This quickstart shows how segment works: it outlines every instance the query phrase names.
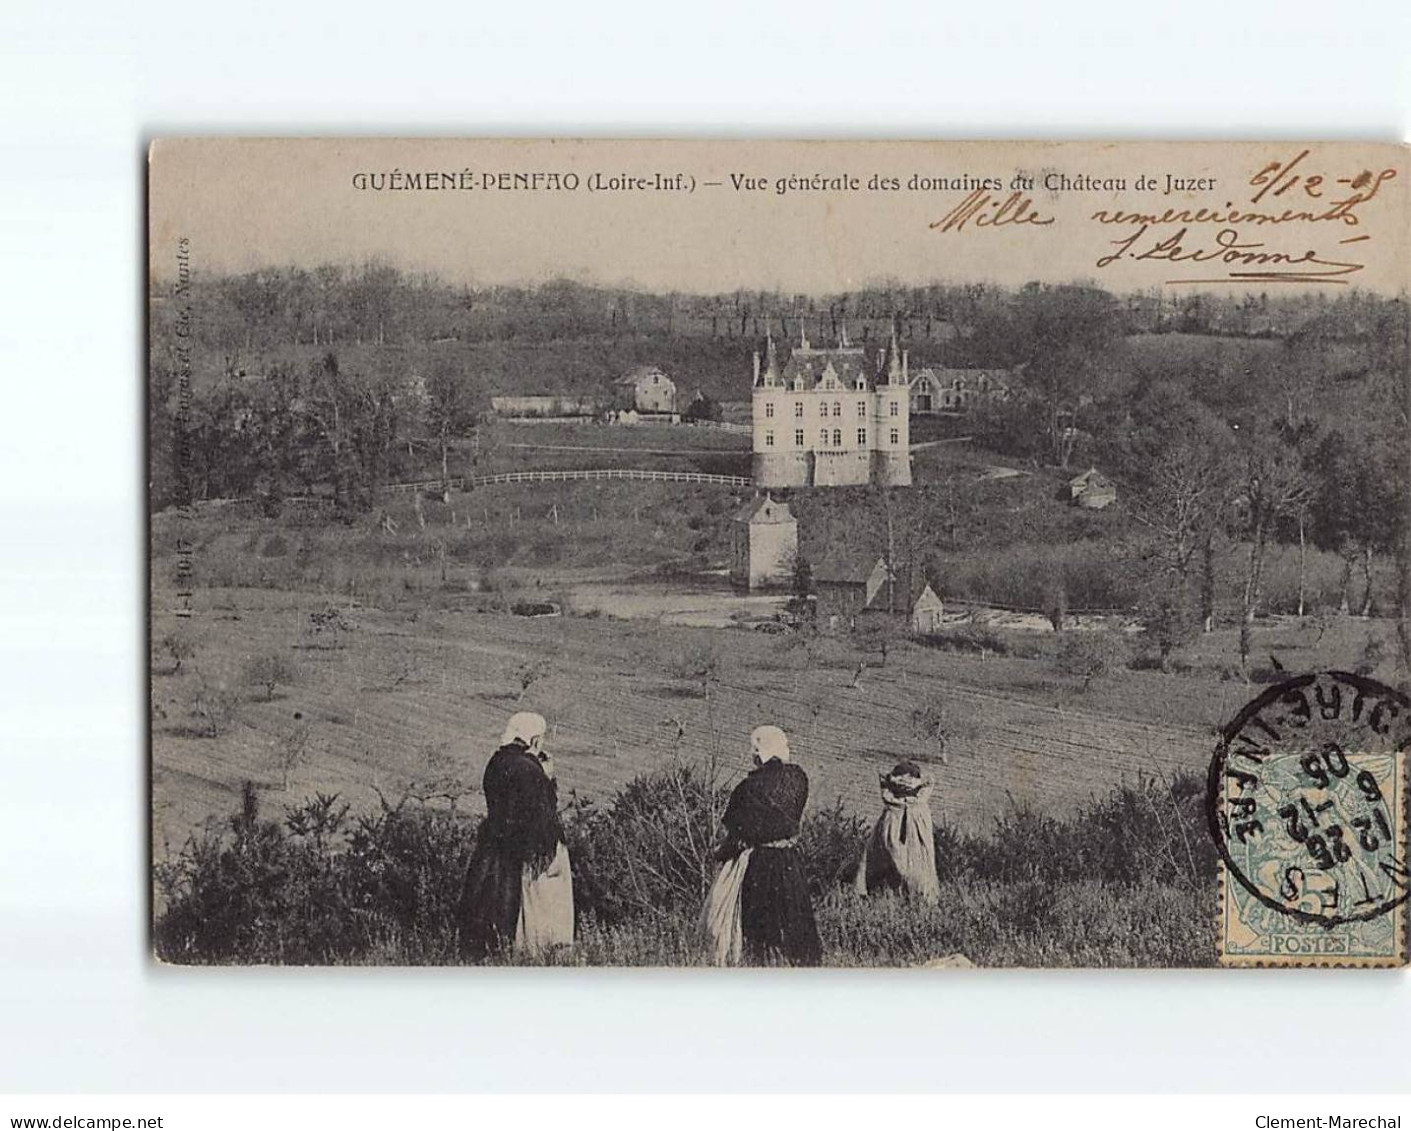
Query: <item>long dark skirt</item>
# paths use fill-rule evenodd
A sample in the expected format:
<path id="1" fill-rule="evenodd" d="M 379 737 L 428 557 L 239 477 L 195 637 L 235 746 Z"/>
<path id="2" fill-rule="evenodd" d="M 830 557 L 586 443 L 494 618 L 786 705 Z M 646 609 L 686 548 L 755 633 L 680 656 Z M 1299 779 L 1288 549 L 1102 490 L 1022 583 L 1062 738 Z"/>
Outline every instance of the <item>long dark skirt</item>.
<path id="1" fill-rule="evenodd" d="M 802 859 L 797 849 L 759 847 L 751 855 L 741 889 L 741 925 L 745 960 L 755 963 L 786 963 L 792 965 L 817 965 L 821 962 L 822 948 L 810 899 Z"/>
<path id="2" fill-rule="evenodd" d="M 492 844 L 481 843 L 477 846 L 467 871 L 458 912 L 460 953 L 464 959 L 480 960 L 514 944 L 521 904 L 523 863 Z"/>

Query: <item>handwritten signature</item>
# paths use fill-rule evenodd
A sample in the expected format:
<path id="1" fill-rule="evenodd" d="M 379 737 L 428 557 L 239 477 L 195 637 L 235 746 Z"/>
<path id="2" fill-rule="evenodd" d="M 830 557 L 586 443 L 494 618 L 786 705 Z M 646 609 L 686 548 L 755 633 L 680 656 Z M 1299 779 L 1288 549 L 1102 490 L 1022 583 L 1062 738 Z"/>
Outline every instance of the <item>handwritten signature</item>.
<path id="1" fill-rule="evenodd" d="M 1144 224 L 1126 239 L 1111 241 L 1117 250 L 1098 259 L 1095 266 L 1104 268 L 1121 260 L 1211 263 L 1247 269 L 1229 271 L 1224 278 L 1168 280 L 1173 283 L 1202 284 L 1221 282 L 1342 282 L 1341 276 L 1354 274 L 1364 269 L 1364 263 L 1326 259 L 1314 249 L 1296 253 L 1267 250 L 1265 242 L 1245 240 L 1236 228 L 1223 228 L 1214 235 L 1213 246 L 1187 246 L 1188 226 L 1147 246 L 1142 244 L 1150 225 Z M 1360 242 L 1371 237 L 1360 236 L 1340 243 Z"/>

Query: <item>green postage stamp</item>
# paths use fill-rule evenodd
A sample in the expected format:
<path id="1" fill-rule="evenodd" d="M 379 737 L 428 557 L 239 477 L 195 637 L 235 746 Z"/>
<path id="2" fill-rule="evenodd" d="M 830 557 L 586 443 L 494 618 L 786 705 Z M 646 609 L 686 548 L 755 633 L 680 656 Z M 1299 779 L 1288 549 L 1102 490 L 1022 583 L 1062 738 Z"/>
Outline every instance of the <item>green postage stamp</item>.
<path id="1" fill-rule="evenodd" d="M 1219 959 L 1225 965 L 1394 966 L 1406 962 L 1406 905 L 1408 897 L 1406 759 L 1411 743 L 1411 714 L 1406 697 L 1374 680 L 1340 671 L 1299 676 L 1270 688 L 1245 707 L 1225 730 L 1209 773 L 1210 827 L 1222 857 L 1219 916 Z"/>

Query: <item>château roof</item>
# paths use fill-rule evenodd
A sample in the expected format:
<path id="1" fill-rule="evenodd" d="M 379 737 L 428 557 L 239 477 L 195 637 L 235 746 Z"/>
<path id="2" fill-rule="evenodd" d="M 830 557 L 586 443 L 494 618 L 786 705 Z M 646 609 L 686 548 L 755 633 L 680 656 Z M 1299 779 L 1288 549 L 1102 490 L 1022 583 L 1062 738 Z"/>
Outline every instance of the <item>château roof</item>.
<path id="1" fill-rule="evenodd" d="M 829 349 L 797 348 L 792 351 L 783 369 L 783 377 L 786 384 L 792 387 L 796 379 L 802 377 L 806 388 L 813 388 L 822 383 L 825 377 L 831 376 L 847 389 L 854 388 L 860 377 L 870 389 L 876 382 L 876 365 L 870 363 L 863 347 L 839 347 Z"/>
<path id="2" fill-rule="evenodd" d="M 891 356 L 880 348 L 874 357 L 863 347 L 850 344 L 845 328 L 838 344 L 826 347 L 815 347 L 802 335 L 799 345 L 792 348 L 786 362 L 780 368 L 773 339 L 769 338 L 765 367 L 759 375 L 760 383 L 768 387 L 795 388 L 799 383 L 805 391 L 818 388 L 828 380 L 836 380 L 840 391 L 857 389 L 859 381 L 869 391 L 885 384 L 894 375 L 899 382 L 903 380 L 904 360 L 894 331 L 890 347 Z"/>
<path id="3" fill-rule="evenodd" d="M 745 522 L 752 525 L 761 524 L 788 524 L 796 521 L 790 512 L 786 501 L 773 499 L 767 492 L 749 503 L 736 517 L 736 521 Z"/>

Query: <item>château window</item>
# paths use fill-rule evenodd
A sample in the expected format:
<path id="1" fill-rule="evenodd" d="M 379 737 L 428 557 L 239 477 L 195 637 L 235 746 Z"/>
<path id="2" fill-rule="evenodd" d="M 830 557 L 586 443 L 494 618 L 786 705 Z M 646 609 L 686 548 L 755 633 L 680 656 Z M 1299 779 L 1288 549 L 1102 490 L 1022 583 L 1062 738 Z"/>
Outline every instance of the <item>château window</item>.
<path id="1" fill-rule="evenodd" d="M 858 419 L 864 419 L 866 416 L 866 403 L 860 400 L 856 405 Z"/>
<path id="2" fill-rule="evenodd" d="M 828 443 L 828 431 L 826 428 L 820 430 L 820 447 L 827 447 Z"/>
<path id="3" fill-rule="evenodd" d="M 765 414 L 766 418 L 773 418 L 774 414 L 774 404 L 772 403 L 766 403 L 765 408 Z"/>
<path id="4" fill-rule="evenodd" d="M 835 418 L 841 416 L 841 404 L 838 402 L 834 402 L 832 406 L 832 414 Z"/>
<path id="5" fill-rule="evenodd" d="M 774 446 L 774 434 L 772 430 L 765 433 L 765 446 Z"/>
<path id="6" fill-rule="evenodd" d="M 834 429 L 832 435 L 833 445 L 839 447 L 842 445 L 842 434 L 840 429 Z"/>
<path id="7" fill-rule="evenodd" d="M 890 430 L 890 442 L 893 446 L 899 444 L 899 433 L 898 429 L 894 428 Z"/>
<path id="8" fill-rule="evenodd" d="M 858 439 L 858 444 L 861 446 L 865 446 L 867 442 L 867 430 L 864 428 L 860 428 L 857 433 Z"/>
<path id="9" fill-rule="evenodd" d="M 899 402 L 894 400 L 890 403 L 889 410 L 889 415 L 895 417 L 899 415 Z"/>
<path id="10" fill-rule="evenodd" d="M 804 411 L 804 406 L 801 401 L 794 404 L 794 416 L 797 418 L 802 418 Z"/>

